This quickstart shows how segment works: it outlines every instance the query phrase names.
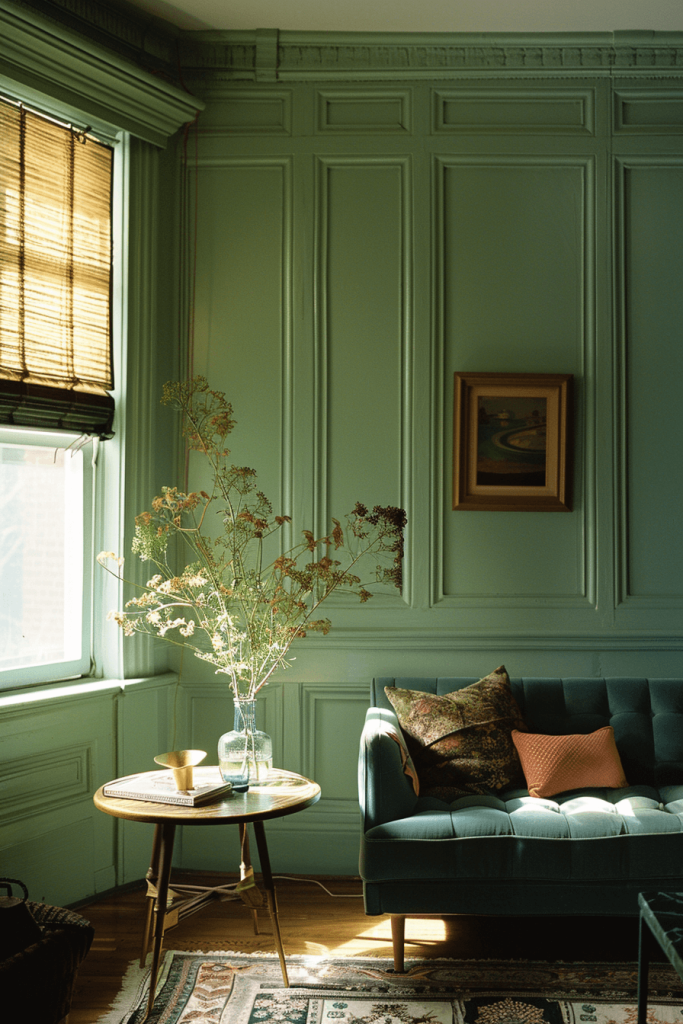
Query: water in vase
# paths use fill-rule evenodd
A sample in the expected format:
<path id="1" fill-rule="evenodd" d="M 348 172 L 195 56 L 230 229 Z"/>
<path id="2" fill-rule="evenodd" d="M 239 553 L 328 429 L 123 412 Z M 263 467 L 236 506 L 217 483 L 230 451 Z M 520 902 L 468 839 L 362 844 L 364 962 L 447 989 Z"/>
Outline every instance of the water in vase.
<path id="1" fill-rule="evenodd" d="M 243 758 L 234 759 L 219 757 L 219 768 L 223 779 L 232 783 L 234 790 L 238 792 L 248 789 L 249 785 L 265 779 L 273 765 L 272 758 L 261 758 L 246 764 Z"/>

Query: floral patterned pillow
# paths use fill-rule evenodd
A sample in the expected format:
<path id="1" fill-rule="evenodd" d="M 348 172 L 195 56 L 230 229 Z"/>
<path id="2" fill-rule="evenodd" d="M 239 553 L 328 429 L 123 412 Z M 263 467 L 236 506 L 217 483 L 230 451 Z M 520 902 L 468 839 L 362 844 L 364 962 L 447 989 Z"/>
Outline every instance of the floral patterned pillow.
<path id="1" fill-rule="evenodd" d="M 465 794 L 488 794 L 512 787 L 525 787 L 525 780 L 517 751 L 511 737 L 512 730 L 527 732 L 519 707 L 512 694 L 506 669 L 502 666 L 476 683 L 445 695 L 438 695 L 388 686 L 384 689 L 396 713 L 419 777 L 421 794 L 451 801 Z"/>

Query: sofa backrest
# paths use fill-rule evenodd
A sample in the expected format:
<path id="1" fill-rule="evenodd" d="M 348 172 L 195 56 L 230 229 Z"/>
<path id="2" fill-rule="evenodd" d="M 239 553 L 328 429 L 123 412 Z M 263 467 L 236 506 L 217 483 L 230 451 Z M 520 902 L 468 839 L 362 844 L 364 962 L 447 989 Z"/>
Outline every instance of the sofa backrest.
<path id="1" fill-rule="evenodd" d="M 626 777 L 631 785 L 644 784 L 658 786 L 683 784 L 683 679 L 603 678 L 584 677 L 554 678 L 533 678 L 511 679 L 512 690 L 530 732 L 558 735 L 590 733 L 606 725 L 612 725 Z M 378 677 L 371 682 L 371 702 L 373 706 L 392 709 L 383 687 L 394 686 L 437 694 L 445 694 L 477 682 L 477 678 L 451 678 Z"/>

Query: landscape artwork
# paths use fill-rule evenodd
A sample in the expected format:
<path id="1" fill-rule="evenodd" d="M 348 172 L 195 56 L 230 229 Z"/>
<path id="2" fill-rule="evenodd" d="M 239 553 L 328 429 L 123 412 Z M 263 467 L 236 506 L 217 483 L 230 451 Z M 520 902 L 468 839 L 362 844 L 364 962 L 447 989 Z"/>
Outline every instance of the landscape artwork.
<path id="1" fill-rule="evenodd" d="M 570 475 L 572 419 L 571 414 L 573 375 L 567 374 L 480 372 L 455 372 L 454 377 L 453 431 L 453 509 L 475 511 L 570 511 Z"/>
<path id="2" fill-rule="evenodd" d="M 515 396 L 493 396 L 479 395 L 477 401 L 476 482 L 478 486 L 546 487 L 547 398 L 543 397 Z"/>

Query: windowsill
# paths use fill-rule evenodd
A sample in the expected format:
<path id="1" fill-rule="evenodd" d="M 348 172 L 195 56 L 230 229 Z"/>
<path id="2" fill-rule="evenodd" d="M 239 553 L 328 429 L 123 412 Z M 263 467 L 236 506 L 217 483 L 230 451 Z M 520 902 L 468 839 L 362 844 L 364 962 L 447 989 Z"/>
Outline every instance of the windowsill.
<path id="1" fill-rule="evenodd" d="M 0 696 L 0 711 L 18 706 L 51 701 L 86 697 L 92 695 L 112 694 L 139 687 L 156 687 L 173 684 L 177 681 L 177 675 L 170 671 L 156 676 L 128 679 L 90 679 L 70 680 L 38 685 L 34 687 L 9 690 Z"/>

